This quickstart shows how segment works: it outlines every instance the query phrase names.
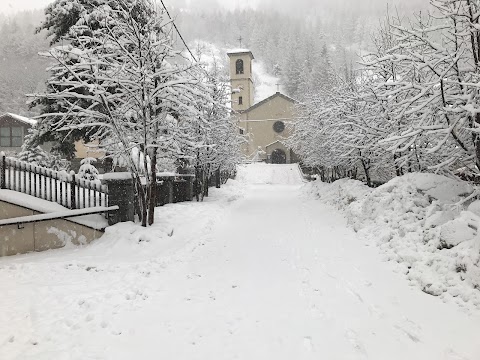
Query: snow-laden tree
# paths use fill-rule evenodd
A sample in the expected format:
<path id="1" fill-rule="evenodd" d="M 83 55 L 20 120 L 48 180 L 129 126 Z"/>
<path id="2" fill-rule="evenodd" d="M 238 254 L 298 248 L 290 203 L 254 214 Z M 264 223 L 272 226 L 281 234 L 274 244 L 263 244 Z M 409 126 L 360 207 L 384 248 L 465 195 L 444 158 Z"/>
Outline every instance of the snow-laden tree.
<path id="1" fill-rule="evenodd" d="M 198 111 L 204 114 L 204 119 L 196 118 L 186 124 L 188 131 L 195 146 L 186 151 L 191 164 L 195 170 L 195 183 L 197 200 L 201 200 L 204 196 L 208 195 L 208 181 L 214 174 L 219 187 L 220 172 L 232 172 L 241 159 L 240 147 L 244 138 L 240 136 L 238 127 L 227 106 L 228 95 L 231 90 L 226 75 L 222 76 L 217 60 L 213 56 L 213 62 L 205 65 L 206 69 L 203 75 L 203 82 L 211 90 L 212 102 L 208 103 L 202 102 L 197 103 Z"/>
<path id="2" fill-rule="evenodd" d="M 333 180 L 347 176 L 356 176 L 358 167 L 367 183 L 371 185 L 371 174 L 373 170 L 377 175 L 386 172 L 392 165 L 385 156 L 385 150 L 377 143 L 387 134 L 382 124 L 383 114 L 377 103 L 367 96 L 368 82 L 359 72 L 348 81 L 339 77 L 336 82 L 327 87 L 323 91 L 311 94 L 301 103 L 297 105 L 298 118 L 293 127 L 293 135 L 287 142 L 301 158 L 306 165 L 317 168 L 325 180 Z"/>
<path id="3" fill-rule="evenodd" d="M 20 160 L 43 167 L 49 168 L 58 171 L 67 171 L 70 167 L 70 162 L 61 158 L 60 154 L 54 151 L 46 152 L 38 143 L 38 130 L 34 127 L 29 129 L 27 135 L 25 136 L 21 151 L 17 154 L 17 158 Z"/>
<path id="4" fill-rule="evenodd" d="M 33 131 L 29 131 L 29 132 L 25 137 L 24 142 L 22 145 L 22 150 L 18 154 L 18 159 L 38 166 L 45 167 L 50 167 L 51 163 L 51 159 L 46 151 L 43 150 L 39 145 L 35 144 L 32 140 L 34 137 Z"/>
<path id="5" fill-rule="evenodd" d="M 394 66 L 396 70 L 395 76 L 381 79 L 375 91 L 378 97 L 387 102 L 389 116 L 397 125 L 383 142 L 397 155 L 397 162 L 403 166 L 408 163 L 418 163 L 420 169 L 453 174 L 460 168 L 465 168 L 472 173 L 478 173 L 480 162 L 480 147 L 478 135 L 478 125 L 480 119 L 478 103 L 479 99 L 478 93 L 480 41 L 478 17 L 480 2 L 476 0 L 436 0 L 431 3 L 435 10 L 434 14 L 426 17 L 418 16 L 408 27 L 395 20 L 389 24 L 388 33 L 395 41 L 396 45 L 386 50 L 384 55 L 365 64 L 375 75 L 381 67 Z"/>
<path id="6" fill-rule="evenodd" d="M 388 17 L 374 37 L 375 51 L 362 57 L 362 69 L 351 75 L 338 75 L 343 81 L 334 83 L 331 89 L 318 85 L 300 106 L 300 116 L 295 126 L 292 146 L 304 159 L 308 165 L 330 168 L 350 168 L 358 164 L 370 184 L 369 172 L 382 173 L 387 177 L 413 171 L 425 171 L 440 172 L 452 175 L 460 173 L 468 178 L 478 176 L 480 161 L 479 127 L 480 119 L 479 99 L 480 27 L 478 16 L 480 12 L 480 0 L 436 0 L 431 2 L 435 11 L 427 16 L 417 16 L 406 26 L 398 19 Z"/>
<path id="7" fill-rule="evenodd" d="M 119 5 L 117 1 L 104 0 L 55 0 L 46 7 L 44 20 L 35 32 L 47 32 L 51 45 L 68 43 L 74 48 L 81 46 L 74 36 L 69 36 L 70 29 L 78 23 L 85 25 L 85 31 L 97 29 L 105 25 L 99 20 L 103 17 L 98 16 L 98 9 L 103 5 L 108 5 L 115 8 Z M 86 144 L 91 140 L 90 135 L 93 129 L 87 128 L 71 129 L 68 133 L 60 132 L 51 127 L 52 120 L 48 122 L 40 122 L 37 127 L 38 131 L 35 135 L 37 143 L 42 144 L 46 142 L 53 144 L 54 151 L 61 153 L 65 158 L 73 159 L 75 152 L 74 141 L 83 140 Z M 61 99 L 51 99 L 47 97 L 37 97 L 30 100 L 30 107 L 36 107 L 42 114 L 61 113 L 58 118 L 69 116 L 70 103 Z M 68 76 L 68 69 L 63 66 L 51 66 L 49 70 L 49 78 L 46 84 L 48 93 L 56 93 L 62 90 L 61 80 Z M 74 56 L 64 60 L 66 65 L 72 65 L 80 59 Z M 83 107 L 88 107 L 88 99 L 83 99 Z"/>
<path id="8" fill-rule="evenodd" d="M 189 135 L 182 132 L 186 127 L 182 124 L 193 120 L 208 123 L 206 116 L 195 104 L 213 102 L 210 89 L 202 83 L 201 68 L 185 59 L 174 47 L 171 22 L 163 11 L 151 0 L 115 0 L 79 14 L 78 21 L 70 28 L 63 45 L 54 47 L 44 55 L 56 61 L 51 70 L 57 75 L 49 80 L 50 92 L 35 95 L 54 104 L 62 103 L 62 111 L 52 111 L 41 116 L 40 124 L 65 133 L 86 129 L 91 139 L 98 140 L 101 148 L 113 156 L 122 157 L 128 165 L 136 186 L 139 203 L 142 225 L 152 224 L 154 220 L 156 173 L 158 157 L 166 153 L 179 154 L 187 147 L 194 147 L 198 144 L 189 142 Z M 141 155 L 141 164 L 131 155 L 134 149 Z"/>

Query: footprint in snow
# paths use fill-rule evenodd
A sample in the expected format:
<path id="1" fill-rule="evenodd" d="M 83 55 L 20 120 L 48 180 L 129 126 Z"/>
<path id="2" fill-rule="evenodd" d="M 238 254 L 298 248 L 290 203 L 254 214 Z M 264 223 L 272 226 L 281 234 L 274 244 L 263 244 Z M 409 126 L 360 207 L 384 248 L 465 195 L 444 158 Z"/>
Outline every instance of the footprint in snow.
<path id="1" fill-rule="evenodd" d="M 366 359 L 367 357 L 367 353 L 362 343 L 358 338 L 358 336 L 356 332 L 351 329 L 348 329 L 345 334 L 346 339 L 347 339 L 355 350 L 360 354 L 362 359 Z"/>
<path id="2" fill-rule="evenodd" d="M 316 304 L 313 304 L 311 307 L 312 316 L 315 318 L 320 318 L 322 319 L 326 317 L 326 316 L 325 312 L 321 311 L 317 306 Z"/>
<path id="3" fill-rule="evenodd" d="M 445 359 L 448 360 L 470 360 L 470 359 L 461 355 L 460 355 L 453 350 L 452 349 L 448 349 L 445 353 Z"/>
<path id="4" fill-rule="evenodd" d="M 310 336 L 307 336 L 303 338 L 303 345 L 306 350 L 310 352 L 314 351 L 312 339 Z"/>
<path id="5" fill-rule="evenodd" d="M 412 321 L 408 319 L 404 319 L 406 320 L 399 324 L 394 325 L 394 327 L 405 335 L 412 341 L 416 343 L 421 342 L 420 335 L 421 329 L 422 328 Z"/>

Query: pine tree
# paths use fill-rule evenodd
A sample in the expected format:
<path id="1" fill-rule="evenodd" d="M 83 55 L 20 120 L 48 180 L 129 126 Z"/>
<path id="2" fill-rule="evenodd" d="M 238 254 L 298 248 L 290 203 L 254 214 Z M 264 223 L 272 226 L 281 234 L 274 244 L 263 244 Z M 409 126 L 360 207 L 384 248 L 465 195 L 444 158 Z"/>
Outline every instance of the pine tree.
<path id="1" fill-rule="evenodd" d="M 38 166 L 45 167 L 50 167 L 51 163 L 50 159 L 48 155 L 40 146 L 35 143 L 35 136 L 36 132 L 35 128 L 31 128 L 26 136 L 25 136 L 21 151 L 18 155 L 18 159 Z"/>
<path id="2" fill-rule="evenodd" d="M 156 202 L 156 175 L 158 158 L 164 154 L 180 157 L 185 148 L 199 146 L 189 140 L 188 123 L 209 123 L 206 114 L 198 110 L 200 104 L 213 104 L 210 89 L 202 83 L 202 71 L 198 64 L 191 63 L 176 49 L 171 35 L 173 31 L 166 12 L 158 9 L 152 0 L 117 0 L 114 7 L 105 5 L 94 8 L 93 12 L 68 30 L 67 45 L 54 47 L 46 54 L 57 63 L 51 68 L 57 75 L 49 81 L 49 92 L 36 95 L 40 101 L 46 101 L 55 106 L 60 103 L 63 109 L 44 114 L 41 126 L 60 132 L 80 131 L 97 140 L 100 146 L 110 154 L 122 156 L 127 163 L 135 183 L 139 203 L 142 226 L 153 225 Z M 141 166 L 132 156 L 133 149 L 138 154 L 143 154 Z M 98 26 L 97 21 L 105 25 Z M 65 76 L 57 76 L 63 72 Z"/>

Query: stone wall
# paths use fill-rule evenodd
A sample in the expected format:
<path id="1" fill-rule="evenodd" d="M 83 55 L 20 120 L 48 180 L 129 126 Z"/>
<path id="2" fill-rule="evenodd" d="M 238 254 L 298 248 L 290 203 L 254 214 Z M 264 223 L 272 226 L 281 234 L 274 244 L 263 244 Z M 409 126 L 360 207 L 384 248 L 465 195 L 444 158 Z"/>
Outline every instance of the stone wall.
<path id="1" fill-rule="evenodd" d="M 79 245 L 87 244 L 99 238 L 103 235 L 103 231 L 91 228 L 74 222 L 67 219 L 55 219 L 41 222 L 0 226 L 0 256 L 5 256 L 45 250 L 61 248 L 68 244 Z M 35 215 L 41 213 L 30 209 L 3 201 L 0 201 L 0 219 L 8 219 L 17 217 Z"/>

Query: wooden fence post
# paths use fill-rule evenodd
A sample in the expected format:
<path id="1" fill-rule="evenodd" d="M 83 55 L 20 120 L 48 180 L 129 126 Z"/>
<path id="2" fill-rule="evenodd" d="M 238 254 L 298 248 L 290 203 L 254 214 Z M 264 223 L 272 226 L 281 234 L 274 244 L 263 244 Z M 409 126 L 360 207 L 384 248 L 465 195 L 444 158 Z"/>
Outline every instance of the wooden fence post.
<path id="1" fill-rule="evenodd" d="M 71 178 L 70 187 L 70 208 L 72 209 L 76 209 L 76 195 L 75 197 L 76 183 L 75 172 L 72 170 L 70 173 Z M 84 189 L 83 189 L 84 191 L 86 190 Z"/>
<path id="2" fill-rule="evenodd" d="M 0 188 L 2 189 L 6 189 L 6 156 L 4 152 L 2 152 L 0 153 L 1 159 L 1 167 L 0 172 L 1 170 L 0 177 Z"/>

